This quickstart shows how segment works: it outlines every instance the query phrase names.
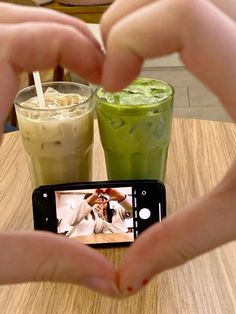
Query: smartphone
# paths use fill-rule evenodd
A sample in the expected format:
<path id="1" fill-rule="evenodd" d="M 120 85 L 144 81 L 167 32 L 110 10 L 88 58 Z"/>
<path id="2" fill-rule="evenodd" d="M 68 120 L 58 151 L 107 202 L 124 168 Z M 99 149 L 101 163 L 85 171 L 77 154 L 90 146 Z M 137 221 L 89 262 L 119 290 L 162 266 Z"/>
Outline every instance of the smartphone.
<path id="1" fill-rule="evenodd" d="M 147 228 L 156 222 L 160 222 L 166 215 L 166 196 L 164 184 L 157 180 L 129 180 L 127 181 L 103 181 L 41 186 L 35 189 L 32 195 L 34 226 L 35 230 L 41 230 L 50 231 L 58 234 L 95 247 L 118 246 L 125 246 L 130 244 Z"/>

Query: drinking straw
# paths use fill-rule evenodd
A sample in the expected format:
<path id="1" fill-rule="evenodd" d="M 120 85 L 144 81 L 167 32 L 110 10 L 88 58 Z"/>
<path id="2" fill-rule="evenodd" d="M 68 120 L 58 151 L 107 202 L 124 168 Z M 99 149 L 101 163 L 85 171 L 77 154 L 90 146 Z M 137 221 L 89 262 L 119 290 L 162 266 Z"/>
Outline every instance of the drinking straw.
<path id="1" fill-rule="evenodd" d="M 37 96 L 38 98 L 40 108 L 42 109 L 46 108 L 45 103 L 42 87 L 42 85 L 39 72 L 38 71 L 34 71 L 36 72 L 33 72 L 34 84 L 35 82 Z"/>

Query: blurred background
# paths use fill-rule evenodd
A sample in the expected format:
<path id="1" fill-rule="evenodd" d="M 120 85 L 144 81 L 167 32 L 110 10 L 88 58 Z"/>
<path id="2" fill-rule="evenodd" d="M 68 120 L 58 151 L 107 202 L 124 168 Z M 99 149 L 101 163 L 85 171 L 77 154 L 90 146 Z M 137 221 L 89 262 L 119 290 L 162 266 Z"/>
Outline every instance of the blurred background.
<path id="1" fill-rule="evenodd" d="M 145 61 L 141 71 L 140 76 L 160 79 L 166 81 L 172 85 L 175 89 L 174 116 L 178 117 L 226 121 L 232 121 L 224 109 L 215 95 L 209 91 L 206 87 L 187 70 L 180 60 L 177 54 L 172 55 Z M 89 28 L 102 45 L 99 27 L 99 21 L 102 15 L 109 6 L 112 1 L 106 0 L 29 0 L 8 0 L 3 2 L 19 4 L 29 6 L 40 6 L 52 9 L 81 19 L 87 23 Z M 55 80 L 66 80 L 79 82 L 89 84 L 77 75 L 59 67 L 59 68 L 46 71 L 40 73 L 43 82 Z M 17 124 L 14 109 L 5 126 L 5 131 L 15 130 Z M 20 88 L 33 84 L 32 76 L 26 72 L 21 75 L 21 84 Z"/>

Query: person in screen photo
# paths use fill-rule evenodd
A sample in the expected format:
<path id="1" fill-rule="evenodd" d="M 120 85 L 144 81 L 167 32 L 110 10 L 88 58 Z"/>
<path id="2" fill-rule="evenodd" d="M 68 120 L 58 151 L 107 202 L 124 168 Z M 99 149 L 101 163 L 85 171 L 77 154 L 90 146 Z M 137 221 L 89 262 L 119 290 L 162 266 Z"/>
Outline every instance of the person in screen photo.
<path id="1" fill-rule="evenodd" d="M 117 189 L 111 188 L 98 191 L 99 193 L 98 198 L 93 207 L 95 212 L 97 213 L 99 217 L 105 221 L 103 228 L 103 233 L 124 233 L 129 231 L 125 220 L 133 217 L 132 203 L 128 195 L 122 193 Z"/>
<path id="2" fill-rule="evenodd" d="M 68 223 L 72 228 L 67 232 L 66 236 L 70 237 L 74 237 L 84 235 L 88 235 L 100 233 L 125 233 L 129 231 L 124 219 L 132 218 L 132 204 L 128 196 L 121 193 L 115 189 L 96 189 L 93 193 L 89 193 L 85 194 L 84 198 L 74 212 L 67 217 Z"/>
<path id="3" fill-rule="evenodd" d="M 94 211 L 92 207 L 92 205 L 97 198 L 97 196 L 92 193 L 87 193 L 77 209 L 68 217 L 68 224 L 73 227 L 72 228 L 71 230 L 67 232 L 66 236 L 71 237 L 73 237 L 83 235 L 90 235 L 96 233 L 101 233 L 103 232 L 103 228 L 104 222 Z"/>

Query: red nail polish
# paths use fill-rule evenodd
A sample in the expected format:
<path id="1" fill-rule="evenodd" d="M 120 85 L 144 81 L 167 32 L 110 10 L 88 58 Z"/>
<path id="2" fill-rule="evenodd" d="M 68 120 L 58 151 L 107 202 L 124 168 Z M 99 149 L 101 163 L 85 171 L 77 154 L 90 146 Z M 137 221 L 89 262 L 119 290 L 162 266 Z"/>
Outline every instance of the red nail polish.
<path id="1" fill-rule="evenodd" d="M 143 278 L 142 285 L 142 286 L 146 285 L 148 283 L 148 279 L 146 277 L 144 280 Z"/>

